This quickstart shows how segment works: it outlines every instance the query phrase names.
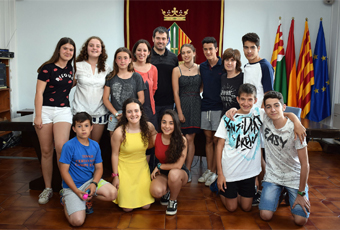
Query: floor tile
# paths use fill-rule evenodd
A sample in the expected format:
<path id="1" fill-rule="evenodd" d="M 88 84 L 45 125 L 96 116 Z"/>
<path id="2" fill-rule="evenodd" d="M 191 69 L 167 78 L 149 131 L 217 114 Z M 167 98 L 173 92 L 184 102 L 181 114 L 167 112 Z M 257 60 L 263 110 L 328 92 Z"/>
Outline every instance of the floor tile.
<path id="1" fill-rule="evenodd" d="M 246 214 L 242 215 L 238 215 L 232 214 L 231 215 L 225 216 L 221 216 L 221 219 L 223 223 L 224 228 L 227 229 L 260 229 L 258 225 L 253 217 Z"/>
<path id="2" fill-rule="evenodd" d="M 340 227 L 340 221 L 339 217 L 324 217 L 312 216 L 311 215 L 310 220 L 318 229 L 339 229 Z"/>
<path id="3" fill-rule="evenodd" d="M 146 228 L 160 228 L 164 229 L 165 225 L 165 214 L 161 215 L 150 215 L 136 214 L 132 214 L 131 222 L 130 223 L 129 228 L 139 228 L 137 229 Z"/>
<path id="4" fill-rule="evenodd" d="M 180 229 L 212 229 L 212 226 L 209 215 L 203 215 L 205 216 L 199 215 L 188 215 L 186 216 L 177 214 L 177 228 Z"/>
<path id="5" fill-rule="evenodd" d="M 15 210 L 17 211 L 8 210 L 6 210 L 0 213 L 0 224 L 19 225 L 23 225 L 26 220 L 33 214 L 33 211 L 21 211 Z"/>

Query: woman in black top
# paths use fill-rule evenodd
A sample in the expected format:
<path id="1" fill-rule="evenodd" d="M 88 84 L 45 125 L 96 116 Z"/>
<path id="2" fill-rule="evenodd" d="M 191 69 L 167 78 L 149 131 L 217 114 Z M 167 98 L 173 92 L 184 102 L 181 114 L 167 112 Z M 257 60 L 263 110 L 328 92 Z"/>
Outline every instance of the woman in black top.
<path id="1" fill-rule="evenodd" d="M 69 38 L 65 37 L 60 39 L 51 58 L 40 66 L 38 70 L 38 78 L 36 88 L 35 100 L 34 123 L 35 129 L 39 140 L 41 151 L 41 162 L 42 172 L 45 184 L 45 189 L 39 196 L 39 204 L 46 204 L 52 196 L 53 192 L 51 187 L 53 166 L 53 152 L 55 147 L 57 158 L 59 162 L 62 147 L 69 139 L 70 130 L 72 122 L 72 115 L 69 103 L 69 93 L 73 84 L 73 78 L 76 67 L 74 56 L 76 52 L 76 47 L 74 41 Z"/>

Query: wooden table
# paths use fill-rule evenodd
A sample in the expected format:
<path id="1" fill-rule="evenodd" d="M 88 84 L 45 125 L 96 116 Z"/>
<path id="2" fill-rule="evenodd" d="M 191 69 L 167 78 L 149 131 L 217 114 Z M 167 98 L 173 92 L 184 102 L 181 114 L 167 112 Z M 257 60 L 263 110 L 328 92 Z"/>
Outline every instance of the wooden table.
<path id="1" fill-rule="evenodd" d="M 340 138 L 340 130 L 339 128 L 335 128 L 327 125 L 312 121 L 307 119 L 301 118 L 301 122 L 304 127 L 306 128 L 307 136 L 307 141 L 311 138 Z"/>

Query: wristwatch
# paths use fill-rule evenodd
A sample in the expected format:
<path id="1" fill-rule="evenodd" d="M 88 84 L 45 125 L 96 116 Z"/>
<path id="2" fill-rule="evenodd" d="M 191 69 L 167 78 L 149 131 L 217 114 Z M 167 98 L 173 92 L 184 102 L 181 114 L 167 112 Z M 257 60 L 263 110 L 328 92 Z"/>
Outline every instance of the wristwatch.
<path id="1" fill-rule="evenodd" d="M 161 168 L 161 163 L 158 163 L 157 166 L 157 167 L 160 171 L 161 169 L 160 166 Z"/>
<path id="2" fill-rule="evenodd" d="M 300 192 L 299 190 L 297 193 L 302 196 L 302 197 L 306 195 L 306 192 L 304 191 Z"/>
<path id="3" fill-rule="evenodd" d="M 118 112 L 114 115 L 115 117 L 116 118 L 117 118 L 119 114 Z"/>

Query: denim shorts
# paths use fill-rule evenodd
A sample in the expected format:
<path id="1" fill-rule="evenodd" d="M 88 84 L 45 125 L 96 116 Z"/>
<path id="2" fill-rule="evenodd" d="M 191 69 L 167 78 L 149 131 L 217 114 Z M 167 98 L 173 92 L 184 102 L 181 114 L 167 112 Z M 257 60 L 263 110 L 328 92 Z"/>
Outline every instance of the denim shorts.
<path id="1" fill-rule="evenodd" d="M 281 194 L 282 189 L 285 188 L 288 192 L 291 209 L 292 214 L 304 217 L 304 218 L 308 218 L 310 213 L 309 214 L 309 210 L 307 210 L 307 216 L 304 211 L 300 205 L 296 205 L 293 210 L 293 208 L 292 207 L 296 199 L 297 195 L 298 189 L 294 189 L 289 187 L 283 186 L 277 184 L 264 181 L 262 184 L 263 187 L 260 200 L 259 209 L 262 210 L 268 210 L 274 212 L 276 211 L 278 204 L 279 198 Z M 308 200 L 308 186 L 306 185 L 305 189 L 306 195 L 305 195 Z"/>

